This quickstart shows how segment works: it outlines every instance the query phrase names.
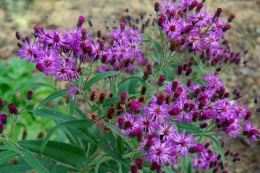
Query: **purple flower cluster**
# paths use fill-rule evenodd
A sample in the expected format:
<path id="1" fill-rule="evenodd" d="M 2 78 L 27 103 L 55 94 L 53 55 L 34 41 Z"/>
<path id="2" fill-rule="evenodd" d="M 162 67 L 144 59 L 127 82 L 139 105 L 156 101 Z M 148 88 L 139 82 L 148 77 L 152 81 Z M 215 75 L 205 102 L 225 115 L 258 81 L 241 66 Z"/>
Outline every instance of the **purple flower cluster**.
<path id="1" fill-rule="evenodd" d="M 124 23 L 121 23 L 120 28 L 112 31 L 109 38 L 102 36 L 100 31 L 98 31 L 97 40 L 89 35 L 88 31 L 82 27 L 82 25 L 86 19 L 80 15 L 77 27 L 73 26 L 72 30 L 66 30 L 64 34 L 62 34 L 62 30 L 54 30 L 47 32 L 43 28 L 38 25 L 34 26 L 34 33 L 35 41 L 33 41 L 27 36 L 23 38 L 19 32 L 16 33 L 17 37 L 20 41 L 18 43 L 19 49 L 18 53 L 21 58 L 22 59 L 27 57 L 27 63 L 30 62 L 35 63 L 38 70 L 44 72 L 46 75 L 55 77 L 56 81 L 74 81 L 78 79 L 82 73 L 81 64 L 87 62 L 92 63 L 98 60 L 101 60 L 102 65 L 97 72 L 116 71 L 123 70 L 128 71 L 132 71 L 135 69 L 133 63 L 140 65 L 145 65 L 148 59 L 144 57 L 141 51 L 142 36 L 137 29 L 130 28 L 126 29 Z"/>
<path id="2" fill-rule="evenodd" d="M 140 143 L 139 151 L 144 153 L 146 160 L 151 163 L 154 162 L 162 166 L 167 165 L 172 165 L 178 161 L 177 156 L 186 157 L 190 154 L 194 154 L 192 164 L 200 169 L 208 169 L 213 167 L 212 163 L 217 162 L 217 156 L 209 149 L 197 141 L 195 134 L 189 134 L 184 130 L 180 133 L 175 125 L 184 123 L 189 124 L 195 128 L 205 129 L 207 133 L 226 133 L 228 137 L 236 137 L 242 134 L 250 138 L 252 142 L 260 137 L 258 131 L 248 119 L 252 114 L 245 105 L 241 106 L 234 100 L 240 99 L 242 95 L 238 90 L 234 90 L 232 98 L 225 90 L 223 83 L 219 78 L 217 74 L 208 74 L 204 76 L 205 83 L 201 86 L 197 83 L 188 82 L 188 86 L 183 85 L 180 80 L 166 83 L 165 91 L 157 96 L 152 96 L 151 100 L 148 106 L 131 99 L 130 103 L 126 103 L 126 112 L 118 118 L 116 126 L 122 135 L 129 137 L 136 137 Z"/>
<path id="3" fill-rule="evenodd" d="M 222 38 L 227 30 L 231 29 L 230 22 L 236 17 L 232 13 L 227 22 L 225 22 L 219 18 L 222 11 L 221 7 L 217 9 L 214 15 L 210 14 L 208 10 L 205 8 L 203 3 L 200 3 L 195 0 L 179 0 L 179 3 L 176 3 L 170 0 L 163 0 L 159 3 L 155 3 L 155 10 L 158 15 L 158 25 L 160 26 L 161 30 L 165 32 L 168 38 L 172 42 L 171 46 L 171 50 L 180 51 L 194 51 L 192 52 L 203 54 L 206 59 L 211 61 L 214 65 L 221 61 L 225 62 L 229 61 L 237 63 L 239 62 L 241 58 L 230 52 L 230 50 L 225 41 L 222 46 L 221 38 Z"/>

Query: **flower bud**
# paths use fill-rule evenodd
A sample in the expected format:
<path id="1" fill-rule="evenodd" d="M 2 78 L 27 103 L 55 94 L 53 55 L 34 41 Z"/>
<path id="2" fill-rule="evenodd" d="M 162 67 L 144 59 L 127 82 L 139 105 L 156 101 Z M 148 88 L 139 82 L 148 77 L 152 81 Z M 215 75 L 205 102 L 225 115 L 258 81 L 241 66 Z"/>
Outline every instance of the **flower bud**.
<path id="1" fill-rule="evenodd" d="M 33 92 L 32 91 L 28 91 L 27 94 L 27 98 L 28 100 L 32 100 L 33 96 Z"/>
<path id="2" fill-rule="evenodd" d="M 138 167 L 136 165 L 132 165 L 130 169 L 131 169 L 131 173 L 137 173 L 138 171 Z"/>
<path id="3" fill-rule="evenodd" d="M 36 69 L 40 71 L 41 72 L 45 71 L 44 70 L 44 65 L 41 63 L 37 63 L 36 65 Z"/>
<path id="4" fill-rule="evenodd" d="M 22 36 L 20 32 L 18 31 L 16 31 L 16 37 L 19 41 L 22 37 Z"/>
<path id="5" fill-rule="evenodd" d="M 86 29 L 82 29 L 81 31 L 82 35 L 82 39 L 84 40 L 88 39 L 87 38 L 88 31 Z"/>
<path id="6" fill-rule="evenodd" d="M 228 30 L 231 29 L 231 25 L 228 24 L 226 25 L 222 28 L 223 33 L 224 32 Z"/>
<path id="7" fill-rule="evenodd" d="M 255 98 L 254 101 L 255 105 L 256 104 L 259 102 L 259 98 Z"/>
<path id="8" fill-rule="evenodd" d="M 187 83 L 187 87 L 190 87 L 192 82 L 192 79 L 188 79 Z"/>
<path id="9" fill-rule="evenodd" d="M 81 27 L 85 20 L 85 17 L 81 16 L 79 16 L 78 21 L 77 27 Z"/>
<path id="10" fill-rule="evenodd" d="M 104 64 L 105 64 L 107 60 L 107 56 L 106 55 L 102 55 L 101 59 L 101 63 Z"/>
<path id="11" fill-rule="evenodd" d="M 144 95 L 146 94 L 146 87 L 144 85 L 141 90 L 141 94 Z"/>
<path id="12" fill-rule="evenodd" d="M 127 94 L 126 92 L 122 92 L 120 95 L 121 100 L 121 104 L 126 104 Z"/>
<path id="13" fill-rule="evenodd" d="M 158 165 L 156 161 L 152 162 L 152 164 L 150 166 L 150 170 L 153 170 L 151 171 L 155 170 L 157 165 Z"/>
<path id="14" fill-rule="evenodd" d="M 138 111 L 140 107 L 140 103 L 137 101 L 132 101 L 131 106 L 131 110 L 134 111 Z"/>
<path id="15" fill-rule="evenodd" d="M 0 119 L 2 124 L 6 124 L 7 122 L 7 118 L 8 118 L 6 114 L 0 114 Z"/>
<path id="16" fill-rule="evenodd" d="M 171 89 L 173 92 L 176 91 L 177 88 L 179 83 L 177 82 L 179 81 L 174 81 L 173 80 Z"/>
<path id="17" fill-rule="evenodd" d="M 160 94 L 157 98 L 157 103 L 158 105 L 162 105 L 165 99 L 164 95 L 162 94 Z"/>
<path id="18" fill-rule="evenodd" d="M 203 7 L 203 3 L 198 3 L 197 5 L 196 12 L 199 12 Z"/>
<path id="19" fill-rule="evenodd" d="M 229 16 L 228 21 L 228 23 L 232 22 L 235 17 L 235 14 L 233 13 Z"/>
<path id="20" fill-rule="evenodd" d="M 88 20 L 88 23 L 91 28 L 93 25 L 92 21 L 90 20 Z"/>
<path id="21" fill-rule="evenodd" d="M 160 7 L 160 3 L 158 2 L 156 2 L 154 6 L 154 10 L 157 12 L 158 12 Z"/>
<path id="22" fill-rule="evenodd" d="M 123 118 L 118 118 L 117 123 L 118 121 L 119 128 L 122 129 L 124 125 L 125 121 L 125 119 Z"/>
<path id="23" fill-rule="evenodd" d="M 142 169 L 143 165 L 143 159 L 139 158 L 138 157 L 135 161 L 136 165 L 137 165 L 138 169 Z"/>
<path id="24" fill-rule="evenodd" d="M 100 94 L 99 101 L 102 105 L 103 104 L 106 96 L 106 92 L 105 94 L 104 92 Z"/>
<path id="25" fill-rule="evenodd" d="M 151 75 L 153 74 L 153 69 L 151 64 L 150 64 L 146 66 L 148 74 Z"/>
<path id="26" fill-rule="evenodd" d="M 99 31 L 101 30 L 97 31 L 97 37 L 100 38 L 101 38 L 101 31 Z"/>
<path id="27" fill-rule="evenodd" d="M 162 75 L 159 77 L 158 84 L 160 86 L 162 86 L 166 78 L 164 75 Z"/>

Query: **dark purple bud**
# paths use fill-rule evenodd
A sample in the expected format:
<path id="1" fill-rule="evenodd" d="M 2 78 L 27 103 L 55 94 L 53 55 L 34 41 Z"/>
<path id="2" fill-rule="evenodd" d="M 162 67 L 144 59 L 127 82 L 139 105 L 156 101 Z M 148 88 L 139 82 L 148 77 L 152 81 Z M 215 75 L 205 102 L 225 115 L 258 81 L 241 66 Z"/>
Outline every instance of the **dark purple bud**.
<path id="1" fill-rule="evenodd" d="M 192 116 L 192 121 L 195 122 L 196 122 L 199 116 L 199 113 L 198 112 L 194 112 Z"/>
<path id="2" fill-rule="evenodd" d="M 233 13 L 229 16 L 228 21 L 228 23 L 232 22 L 235 17 L 235 14 Z"/>
<path id="3" fill-rule="evenodd" d="M 188 112 L 190 107 L 190 104 L 189 103 L 185 103 L 183 107 L 183 110 L 186 112 Z"/>
<path id="4" fill-rule="evenodd" d="M 183 89 L 179 87 L 178 87 L 174 93 L 174 97 L 177 98 L 180 96 L 183 91 Z"/>
<path id="5" fill-rule="evenodd" d="M 224 98 L 228 98 L 229 97 L 229 93 L 227 91 L 224 95 Z"/>
<path id="6" fill-rule="evenodd" d="M 159 77 L 158 84 L 160 86 L 162 86 L 166 78 L 164 75 L 162 75 Z"/>
<path id="7" fill-rule="evenodd" d="M 222 11 L 222 9 L 220 8 L 218 8 L 215 14 L 216 17 L 219 17 Z"/>
<path id="8" fill-rule="evenodd" d="M 188 79 L 187 83 L 187 87 L 190 87 L 192 82 L 192 79 Z"/>
<path id="9" fill-rule="evenodd" d="M 121 104 L 125 104 L 126 102 L 127 97 L 127 93 L 126 92 L 122 92 L 120 95 L 121 100 Z"/>
<path id="10" fill-rule="evenodd" d="M 132 101 L 131 104 L 131 110 L 134 111 L 138 111 L 140 107 L 140 103 L 137 101 Z"/>
<path id="11" fill-rule="evenodd" d="M 138 167 L 136 165 L 132 165 L 130 169 L 131 169 L 131 173 L 137 173 L 138 171 Z"/>
<path id="12" fill-rule="evenodd" d="M 101 63 L 104 64 L 105 64 L 107 60 L 107 56 L 106 55 L 102 55 L 101 59 Z"/>
<path id="13" fill-rule="evenodd" d="M 146 66 L 148 74 L 151 75 L 153 74 L 153 69 L 151 64 L 150 64 Z"/>
<path id="14" fill-rule="evenodd" d="M 158 2 L 157 1 L 154 5 L 154 9 L 157 13 L 158 12 L 160 7 L 160 3 Z"/>
<path id="15" fill-rule="evenodd" d="M 185 75 L 188 76 L 192 73 L 192 68 L 188 68 Z"/>
<path id="16" fill-rule="evenodd" d="M 158 20 L 158 25 L 161 26 L 162 26 L 162 25 L 165 21 L 166 20 L 166 16 L 162 15 L 161 15 Z"/>
<path id="17" fill-rule="evenodd" d="M 143 165 L 143 159 L 139 158 L 138 157 L 135 161 L 136 165 L 137 165 L 138 169 L 142 169 Z"/>
<path id="18" fill-rule="evenodd" d="M 164 95 L 160 94 L 157 98 L 157 103 L 158 105 L 162 105 L 165 99 Z"/>
<path id="19" fill-rule="evenodd" d="M 142 129 L 138 128 L 136 128 L 135 130 L 134 128 L 133 135 L 138 138 L 137 139 L 140 143 L 142 141 L 143 133 L 142 134 Z"/>
<path id="20" fill-rule="evenodd" d="M 97 37 L 100 38 L 101 38 L 101 31 L 99 31 L 101 30 L 97 31 Z"/>
<path id="21" fill-rule="evenodd" d="M 36 69 L 42 72 L 44 71 L 44 65 L 41 63 L 37 63 L 36 65 Z"/>
<path id="22" fill-rule="evenodd" d="M 85 17 L 81 16 L 79 16 L 78 21 L 77 27 L 81 27 L 85 20 Z"/>
<path id="23" fill-rule="evenodd" d="M 173 81 L 172 84 L 171 90 L 174 91 L 176 91 L 177 88 L 179 83 L 177 82 L 179 81 Z"/>
<path id="24" fill-rule="evenodd" d="M 19 48 L 23 48 L 23 43 L 19 41 L 18 40 L 17 45 Z"/>
<path id="25" fill-rule="evenodd" d="M 188 66 L 188 67 L 192 67 L 194 65 L 194 61 L 193 60 L 189 61 Z"/>
<path id="26" fill-rule="evenodd" d="M 155 170 L 157 165 L 158 165 L 156 161 L 152 162 L 150 166 L 150 170 L 153 170 L 151 171 Z"/>
<path id="27" fill-rule="evenodd" d="M 204 129 L 205 128 L 209 125 L 206 123 L 202 123 L 200 126 L 200 128 Z"/>
<path id="28" fill-rule="evenodd" d="M 162 169 L 160 165 L 157 165 L 155 168 L 155 169 L 157 173 L 161 173 L 161 169 Z"/>
<path id="29" fill-rule="evenodd" d="M 126 121 L 124 124 L 124 128 L 125 130 L 129 129 L 132 125 L 133 124 L 129 121 Z"/>
<path id="30" fill-rule="evenodd" d="M 197 5 L 196 12 L 199 12 L 203 7 L 203 3 L 198 3 Z"/>
<path id="31" fill-rule="evenodd" d="M 118 122 L 120 130 L 121 129 L 122 129 L 125 122 L 125 119 L 123 118 L 118 118 L 117 122 Z"/>
<path id="32" fill-rule="evenodd" d="M 193 8 L 197 7 L 198 3 L 197 1 L 193 1 L 191 5 L 189 6 L 189 10 L 193 10 Z"/>
<path id="33" fill-rule="evenodd" d="M 185 31 L 187 32 L 185 33 L 189 33 L 193 28 L 193 26 L 191 25 L 189 25 L 187 26 Z"/>
<path id="34" fill-rule="evenodd" d="M 32 91 L 28 91 L 27 94 L 27 98 L 28 100 L 32 100 L 33 96 L 33 92 Z"/>
<path id="35" fill-rule="evenodd" d="M 20 32 L 18 31 L 16 31 L 16 37 L 19 41 L 22 37 L 22 36 Z"/>
<path id="36" fill-rule="evenodd" d="M 110 65 L 114 65 L 114 64 L 116 61 L 115 55 L 114 57 L 113 55 L 109 61 Z"/>
<path id="37" fill-rule="evenodd" d="M 230 150 L 228 150 L 225 152 L 225 156 L 228 156 L 230 154 Z"/>
<path id="38" fill-rule="evenodd" d="M 175 116 L 179 115 L 182 110 L 180 108 L 176 107 L 172 108 L 172 110 L 170 112 L 171 115 Z"/>
<path id="39" fill-rule="evenodd" d="M 42 28 L 40 25 L 35 25 L 33 28 L 36 33 L 40 31 Z"/>
<path id="40" fill-rule="evenodd" d="M 206 143 L 204 147 L 206 150 L 210 145 L 210 143 Z"/>
<path id="41" fill-rule="evenodd" d="M 259 98 L 255 98 L 254 101 L 255 105 L 256 104 L 259 102 Z"/>
<path id="42" fill-rule="evenodd" d="M 178 66 L 178 70 L 177 71 L 179 75 L 181 75 L 183 70 L 183 66 Z"/>
<path id="43" fill-rule="evenodd" d="M 219 171 L 220 169 L 220 167 L 216 167 L 213 171 L 213 173 L 215 173 Z"/>
<path id="44" fill-rule="evenodd" d="M 7 118 L 8 118 L 6 114 L 0 114 L 1 122 L 2 124 L 6 124 L 7 122 Z"/>
<path id="45" fill-rule="evenodd" d="M 223 33 L 224 32 L 228 30 L 231 29 L 231 25 L 228 24 L 226 25 L 222 28 Z"/>
<path id="46" fill-rule="evenodd" d="M 82 39 L 84 40 L 88 39 L 87 38 L 88 31 L 86 29 L 82 29 L 81 31 L 82 35 Z"/>
<path id="47" fill-rule="evenodd" d="M 247 120 L 252 116 L 252 112 L 247 112 L 245 119 Z"/>
<path id="48" fill-rule="evenodd" d="M 186 71 L 188 67 L 188 64 L 184 64 L 183 66 L 183 70 Z"/>

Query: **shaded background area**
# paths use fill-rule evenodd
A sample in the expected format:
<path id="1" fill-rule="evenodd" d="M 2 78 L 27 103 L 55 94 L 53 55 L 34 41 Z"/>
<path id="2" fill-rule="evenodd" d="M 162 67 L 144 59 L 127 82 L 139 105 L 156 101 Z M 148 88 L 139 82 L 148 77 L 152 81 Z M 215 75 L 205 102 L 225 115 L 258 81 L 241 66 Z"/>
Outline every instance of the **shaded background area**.
<path id="1" fill-rule="evenodd" d="M 71 29 L 77 22 L 78 16 L 82 15 L 87 19 L 91 19 L 94 25 L 95 31 L 100 30 L 104 33 L 108 33 L 105 27 L 105 19 L 112 26 L 119 23 L 114 24 L 113 20 L 121 18 L 125 12 L 125 8 L 129 8 L 129 14 L 138 17 L 142 14 L 155 16 L 153 9 L 154 0 L 132 0 L 130 1 L 124 0 L 37 0 L 0 0 L 0 59 L 5 62 L 8 59 L 17 56 L 17 48 L 16 44 L 15 31 L 18 30 L 22 32 L 23 36 L 32 34 L 32 26 L 38 24 L 48 29 L 46 30 L 60 28 L 64 30 L 67 28 Z M 205 5 L 213 14 L 216 8 L 221 7 L 223 10 L 221 17 L 226 20 L 231 13 L 236 13 L 236 19 L 231 23 L 232 29 L 226 33 L 226 39 L 230 41 L 233 50 L 242 52 L 248 48 L 249 53 L 244 57 L 248 61 L 247 65 L 241 65 L 231 68 L 230 72 L 221 75 L 226 78 L 226 86 L 230 92 L 235 88 L 241 89 L 243 96 L 240 102 L 248 105 L 251 111 L 254 112 L 255 108 L 260 106 L 260 104 L 256 105 L 253 104 L 253 99 L 260 96 L 260 5 L 260 1 L 240 0 L 207 0 Z M 242 160 L 235 164 L 229 163 L 228 171 L 236 173 L 247 173 L 260 172 L 260 142 L 256 142 L 252 145 L 245 139 L 241 137 L 236 140 L 228 139 L 225 149 L 229 149 L 235 152 L 240 152 Z M 260 128 L 260 114 L 253 113 L 252 119 L 255 125 Z M 86 22 L 85 27 L 91 31 Z"/>

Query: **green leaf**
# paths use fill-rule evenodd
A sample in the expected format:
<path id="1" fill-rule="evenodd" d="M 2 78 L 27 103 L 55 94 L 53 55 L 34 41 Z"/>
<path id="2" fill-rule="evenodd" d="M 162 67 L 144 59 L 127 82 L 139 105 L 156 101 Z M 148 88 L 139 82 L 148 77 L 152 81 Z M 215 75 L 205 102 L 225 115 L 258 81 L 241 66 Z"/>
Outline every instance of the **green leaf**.
<path id="1" fill-rule="evenodd" d="M 163 172 L 164 171 L 167 173 L 177 173 L 170 168 L 171 167 L 165 166 L 164 166 L 163 168 Z"/>
<path id="2" fill-rule="evenodd" d="M 70 115 L 72 115 L 73 116 L 75 108 L 76 102 L 76 94 L 73 102 L 72 97 L 74 96 L 70 95 L 69 104 L 70 111 Z"/>
<path id="3" fill-rule="evenodd" d="M 85 155 L 85 153 L 83 149 L 79 147 L 68 144 L 62 142 L 54 141 L 49 141 L 45 148 L 45 149 L 42 154 L 42 155 L 55 160 L 59 162 L 74 166 L 82 166 L 90 163 L 91 162 Z M 22 141 L 19 141 L 19 145 L 23 147 L 24 148 L 26 148 L 32 152 L 39 154 L 40 154 L 40 146 L 42 142 L 42 140 L 26 140 Z"/>
<path id="4" fill-rule="evenodd" d="M 85 87 L 86 88 L 87 88 L 101 80 L 111 76 L 117 75 L 121 73 L 120 71 L 109 71 L 111 72 L 101 73 L 99 74 L 94 77 L 88 81 Z"/>
<path id="5" fill-rule="evenodd" d="M 141 77 L 137 76 L 132 76 L 128 78 L 127 78 L 124 80 L 120 82 L 118 86 L 119 86 L 129 80 L 134 79 L 138 80 L 139 82 L 147 88 L 149 88 L 147 84 Z"/>
<path id="6" fill-rule="evenodd" d="M 73 120 L 77 119 L 76 118 L 60 112 L 56 110 L 50 109 L 37 109 L 33 111 L 33 113 L 39 116 L 49 118 L 60 121 Z"/>
<path id="7" fill-rule="evenodd" d="M 139 80 L 135 79 L 131 79 L 129 83 L 128 94 L 135 94 L 135 90 L 136 90 Z"/>
<path id="8" fill-rule="evenodd" d="M 160 44 L 158 42 L 153 40 L 152 43 L 156 48 L 159 53 L 162 53 L 162 48 Z"/>
<path id="9" fill-rule="evenodd" d="M 15 151 L 11 150 L 8 150 L 0 152 L 0 165 L 5 163 L 11 160 L 12 157 L 13 159 L 13 157 L 18 155 Z"/>
<path id="10" fill-rule="evenodd" d="M 60 90 L 55 92 L 51 94 L 47 97 L 40 103 L 38 105 L 35 109 L 37 109 L 41 106 L 45 104 L 54 99 L 64 95 L 67 94 L 68 90 L 69 89 L 62 89 L 64 90 Z"/>
<path id="11" fill-rule="evenodd" d="M 103 155 L 105 156 L 102 156 L 97 164 L 96 163 L 95 169 L 95 173 L 99 173 L 99 168 L 101 163 L 109 160 L 113 158 L 107 155 Z"/>
<path id="12" fill-rule="evenodd" d="M 3 142 L 6 147 L 13 151 L 14 151 L 19 154 L 22 155 L 22 151 L 15 146 L 10 142 L 6 140 L 3 141 Z"/>
<path id="13" fill-rule="evenodd" d="M 110 133 L 108 135 L 107 133 L 104 137 L 100 138 L 99 142 L 99 146 L 103 149 L 103 151 L 118 161 L 122 160 L 121 159 L 121 156 L 119 151 L 117 147 L 114 147 L 115 143 L 115 141 L 116 141 L 114 136 Z"/>
<path id="14" fill-rule="evenodd" d="M 25 148 L 23 153 L 24 155 L 23 157 L 24 159 L 27 163 L 38 171 L 42 173 L 49 173 L 49 171 L 48 171 L 38 162 L 34 156 L 29 150 Z"/>
<path id="15" fill-rule="evenodd" d="M 213 136 L 209 135 L 205 135 L 213 141 L 213 143 L 218 150 L 221 156 L 221 158 L 224 168 L 225 166 L 225 156 L 223 150 L 223 149 L 220 144 L 217 138 Z"/>
<path id="16" fill-rule="evenodd" d="M 120 135 L 118 131 L 114 125 L 110 124 L 103 120 L 101 120 L 103 124 L 111 130 L 116 134 L 120 136 L 121 136 L 122 139 L 130 146 L 131 146 L 128 140 L 124 137 Z"/>
<path id="17" fill-rule="evenodd" d="M 182 124 L 176 123 L 174 123 L 177 128 L 179 133 L 182 133 L 184 129 L 187 133 L 188 133 L 190 134 L 192 133 L 195 134 L 204 132 L 200 129 L 191 124 L 181 123 Z"/>
<path id="18" fill-rule="evenodd" d="M 50 129 L 44 139 L 42 143 L 40 149 L 42 154 L 42 152 L 43 152 L 46 145 L 53 134 L 58 128 L 67 127 L 81 127 L 86 128 L 92 125 L 93 124 L 91 120 L 87 119 L 83 119 L 79 120 L 71 120 L 63 122 Z"/>
<path id="19" fill-rule="evenodd" d="M 110 85 L 113 96 L 116 96 L 117 95 L 116 90 L 116 84 L 114 80 L 110 79 Z"/>
<path id="20" fill-rule="evenodd" d="M 74 110 L 77 115 L 83 119 L 86 118 L 86 115 L 79 107 L 75 106 L 75 110 Z"/>

